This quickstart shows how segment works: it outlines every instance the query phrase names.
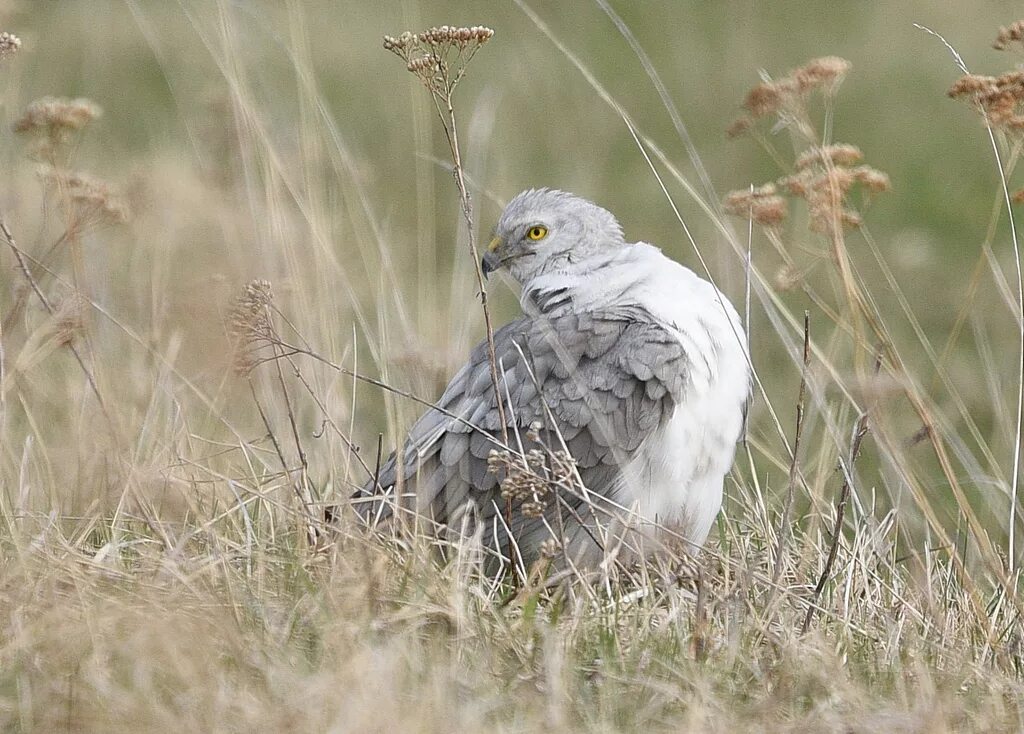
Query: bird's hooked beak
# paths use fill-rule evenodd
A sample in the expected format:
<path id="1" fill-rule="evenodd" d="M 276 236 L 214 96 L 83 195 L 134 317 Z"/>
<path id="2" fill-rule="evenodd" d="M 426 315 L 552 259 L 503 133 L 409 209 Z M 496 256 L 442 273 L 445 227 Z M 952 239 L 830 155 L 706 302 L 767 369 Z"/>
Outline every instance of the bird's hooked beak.
<path id="1" fill-rule="evenodd" d="M 485 277 L 500 268 L 502 263 L 497 253 L 498 248 L 502 245 L 502 241 L 500 237 L 495 236 L 488 245 L 487 252 L 482 256 L 481 263 L 481 268 L 482 272 Z"/>

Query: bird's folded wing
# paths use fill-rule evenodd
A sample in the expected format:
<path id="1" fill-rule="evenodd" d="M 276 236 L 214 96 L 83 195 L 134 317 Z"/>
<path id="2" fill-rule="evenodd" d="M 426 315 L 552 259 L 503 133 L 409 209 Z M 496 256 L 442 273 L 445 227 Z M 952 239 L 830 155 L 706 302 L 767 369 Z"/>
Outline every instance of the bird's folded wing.
<path id="1" fill-rule="evenodd" d="M 627 309 L 521 317 L 495 332 L 494 339 L 510 445 L 526 444 L 525 432 L 531 424 L 540 423 L 549 449 L 558 450 L 562 440 L 575 460 L 584 486 L 591 492 L 612 500 L 623 466 L 654 431 L 666 422 L 685 395 L 688 369 L 686 355 L 678 339 L 643 309 L 634 306 Z M 444 523 L 471 500 L 485 522 L 503 505 L 498 484 L 501 477 L 488 471 L 488 456 L 501 439 L 500 420 L 490 374 L 487 345 L 484 341 L 473 350 L 468 362 L 450 382 L 435 409 L 428 410 L 412 427 L 403 450 L 391 456 L 380 473 L 379 483 L 385 490 L 404 480 L 406 493 L 415 494 L 419 508 L 429 508 L 436 520 Z M 374 494 L 369 484 L 363 494 Z"/>

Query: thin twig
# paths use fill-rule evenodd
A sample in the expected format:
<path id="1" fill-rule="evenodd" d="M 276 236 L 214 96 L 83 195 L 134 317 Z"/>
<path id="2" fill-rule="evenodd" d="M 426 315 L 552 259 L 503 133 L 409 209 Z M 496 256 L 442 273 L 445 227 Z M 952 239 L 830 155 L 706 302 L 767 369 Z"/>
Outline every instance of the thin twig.
<path id="1" fill-rule="evenodd" d="M 291 474 L 293 470 L 289 467 L 282 448 L 278 440 L 268 417 L 259 400 L 252 377 L 246 379 L 253 400 L 280 462 L 285 475 L 292 486 L 300 503 L 305 509 L 306 521 L 310 520 L 309 509 L 305 507 L 305 501 L 298 484 L 291 479 Z M 316 542 L 316 529 L 310 521 L 307 526 L 307 538 L 312 548 Z"/>
<path id="2" fill-rule="evenodd" d="M 296 482 L 296 492 L 301 504 L 307 523 L 307 537 L 312 545 L 315 544 L 317 535 L 312 512 L 312 497 L 309 489 L 308 464 L 306 453 L 302 445 L 290 397 L 285 380 L 280 360 L 275 360 L 276 375 L 284 400 L 292 436 L 298 456 L 301 469 L 299 478 Z M 298 370 L 297 366 L 293 365 L 294 369 Z M 275 346 L 275 350 L 279 348 Z"/>
<path id="3" fill-rule="evenodd" d="M 825 565 L 812 594 L 805 617 L 801 626 L 800 635 L 805 634 L 809 628 L 818 605 L 819 598 L 831 574 L 832 568 L 835 561 L 842 532 L 842 527 L 846 508 L 851 491 L 853 466 L 860 452 L 863 439 L 868 431 L 868 412 L 864 411 L 860 415 L 853 436 L 849 456 L 846 462 L 840 459 L 840 466 L 843 472 L 843 482 L 837 503 L 835 520 L 833 528 L 833 535 Z"/>
<path id="4" fill-rule="evenodd" d="M 795 490 L 799 475 L 798 459 L 804 423 L 807 380 L 810 358 L 809 311 L 804 311 L 803 363 L 796 407 L 795 435 L 788 477 L 786 502 L 782 517 L 772 578 L 771 595 L 774 596 L 781 573 L 786 544 L 789 538 L 792 510 L 795 497 Z"/>
<path id="5" fill-rule="evenodd" d="M 384 492 L 379 483 L 383 445 L 383 433 L 378 433 L 377 447 L 375 465 L 373 476 L 374 492 Z"/>
<path id="6" fill-rule="evenodd" d="M 41 289 L 31 272 L 21 250 L 18 246 L 2 214 L 0 214 L 0 230 L 16 259 L 19 269 L 48 313 L 52 315 L 55 309 Z M 109 424 L 113 427 L 113 422 L 104 402 L 95 379 L 77 348 L 69 342 L 68 347 L 81 367 L 103 413 Z"/>
<path id="7" fill-rule="evenodd" d="M 704 567 L 698 564 L 696 582 L 696 606 L 694 614 L 693 646 L 694 658 L 701 663 L 705 662 L 707 655 L 707 630 L 708 626 L 707 609 L 707 592 L 705 582 Z"/>
<path id="8" fill-rule="evenodd" d="M 490 376 L 497 409 L 502 440 L 504 444 L 508 445 L 508 430 L 503 399 L 501 393 L 493 327 L 480 255 L 477 247 L 471 197 L 465 182 L 456 118 L 453 102 L 453 93 L 455 85 L 461 77 L 461 73 L 457 78 L 446 85 L 444 97 L 445 115 L 439 114 L 449 144 L 453 167 L 453 180 L 459 194 L 461 210 L 466 228 L 469 250 L 472 261 L 484 320 Z M 515 567 L 515 545 L 510 533 L 508 547 L 511 566 Z M 506 521 L 510 528 L 512 523 L 512 499 L 506 499 Z"/>

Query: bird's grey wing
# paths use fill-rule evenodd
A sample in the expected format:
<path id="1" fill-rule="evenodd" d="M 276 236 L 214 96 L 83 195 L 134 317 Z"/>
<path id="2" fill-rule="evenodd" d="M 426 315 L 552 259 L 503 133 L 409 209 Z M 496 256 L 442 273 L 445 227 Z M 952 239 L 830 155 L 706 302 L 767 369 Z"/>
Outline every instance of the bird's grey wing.
<path id="1" fill-rule="evenodd" d="M 485 340 L 473 349 L 467 362 L 449 383 L 435 407 L 428 410 L 410 428 L 403 448 L 393 453 L 381 467 L 377 489 L 370 480 L 358 494 L 364 497 L 393 492 L 396 486 L 402 486 L 403 506 L 429 512 L 440 522 L 445 522 L 470 497 L 470 487 L 475 487 L 480 496 L 494 492 L 498 483 L 497 477 L 487 471 L 487 456 L 501 433 L 493 391 L 487 345 Z M 516 344 L 525 343 L 531 320 L 522 316 L 494 333 L 496 358 L 504 367 L 509 381 L 521 354 Z M 364 502 L 365 507 L 380 513 L 382 507 Z M 530 393 L 518 392 L 521 401 L 530 402 Z M 486 432 L 476 431 L 473 427 L 486 428 Z"/>
<path id="2" fill-rule="evenodd" d="M 583 484 L 592 494 L 614 500 L 623 465 L 635 455 L 645 439 L 669 418 L 685 392 L 687 371 L 686 355 L 677 339 L 642 309 L 618 310 L 519 318 L 495 333 L 495 349 L 501 368 L 501 386 L 511 443 L 526 442 L 525 429 L 540 422 L 547 449 L 558 450 L 562 440 L 574 459 Z M 499 476 L 488 471 L 488 455 L 500 437 L 500 423 L 484 341 L 474 349 L 468 362 L 450 383 L 435 409 L 428 410 L 412 428 L 400 459 L 393 455 L 381 471 L 380 484 L 386 489 L 401 481 L 418 499 L 416 507 L 429 510 L 438 521 L 448 522 L 470 503 L 476 507 L 477 519 L 502 536 L 502 528 L 494 529 L 496 517 L 505 504 L 500 495 Z M 545 524 L 536 518 L 515 518 L 514 534 L 521 546 L 542 535 Z M 579 496 L 567 496 L 556 502 L 570 517 L 578 512 L 581 502 Z"/>

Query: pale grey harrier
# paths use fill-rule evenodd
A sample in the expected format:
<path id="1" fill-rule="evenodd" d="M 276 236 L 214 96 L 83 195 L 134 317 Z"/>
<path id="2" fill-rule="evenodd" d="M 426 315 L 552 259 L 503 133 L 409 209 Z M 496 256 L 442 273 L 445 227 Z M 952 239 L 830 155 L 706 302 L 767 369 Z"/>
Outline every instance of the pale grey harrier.
<path id="1" fill-rule="evenodd" d="M 375 521 L 392 516 L 397 505 L 426 516 L 455 532 L 474 534 L 498 553 L 506 553 L 509 528 L 524 560 L 558 546 L 576 560 L 591 561 L 633 545 L 626 535 L 653 536 L 664 527 L 696 548 L 702 545 L 721 506 L 723 480 L 732 463 L 751 383 L 743 327 L 733 307 L 716 287 L 646 243 L 628 244 L 614 215 L 590 202 L 561 191 L 541 189 L 521 193 L 506 206 L 482 264 L 485 272 L 505 268 L 522 287 L 522 316 L 494 332 L 509 451 L 501 450 L 502 433 L 485 342 L 477 346 L 437 403 L 412 426 L 403 449 L 389 458 L 378 476 L 355 495 L 361 517 Z"/>

